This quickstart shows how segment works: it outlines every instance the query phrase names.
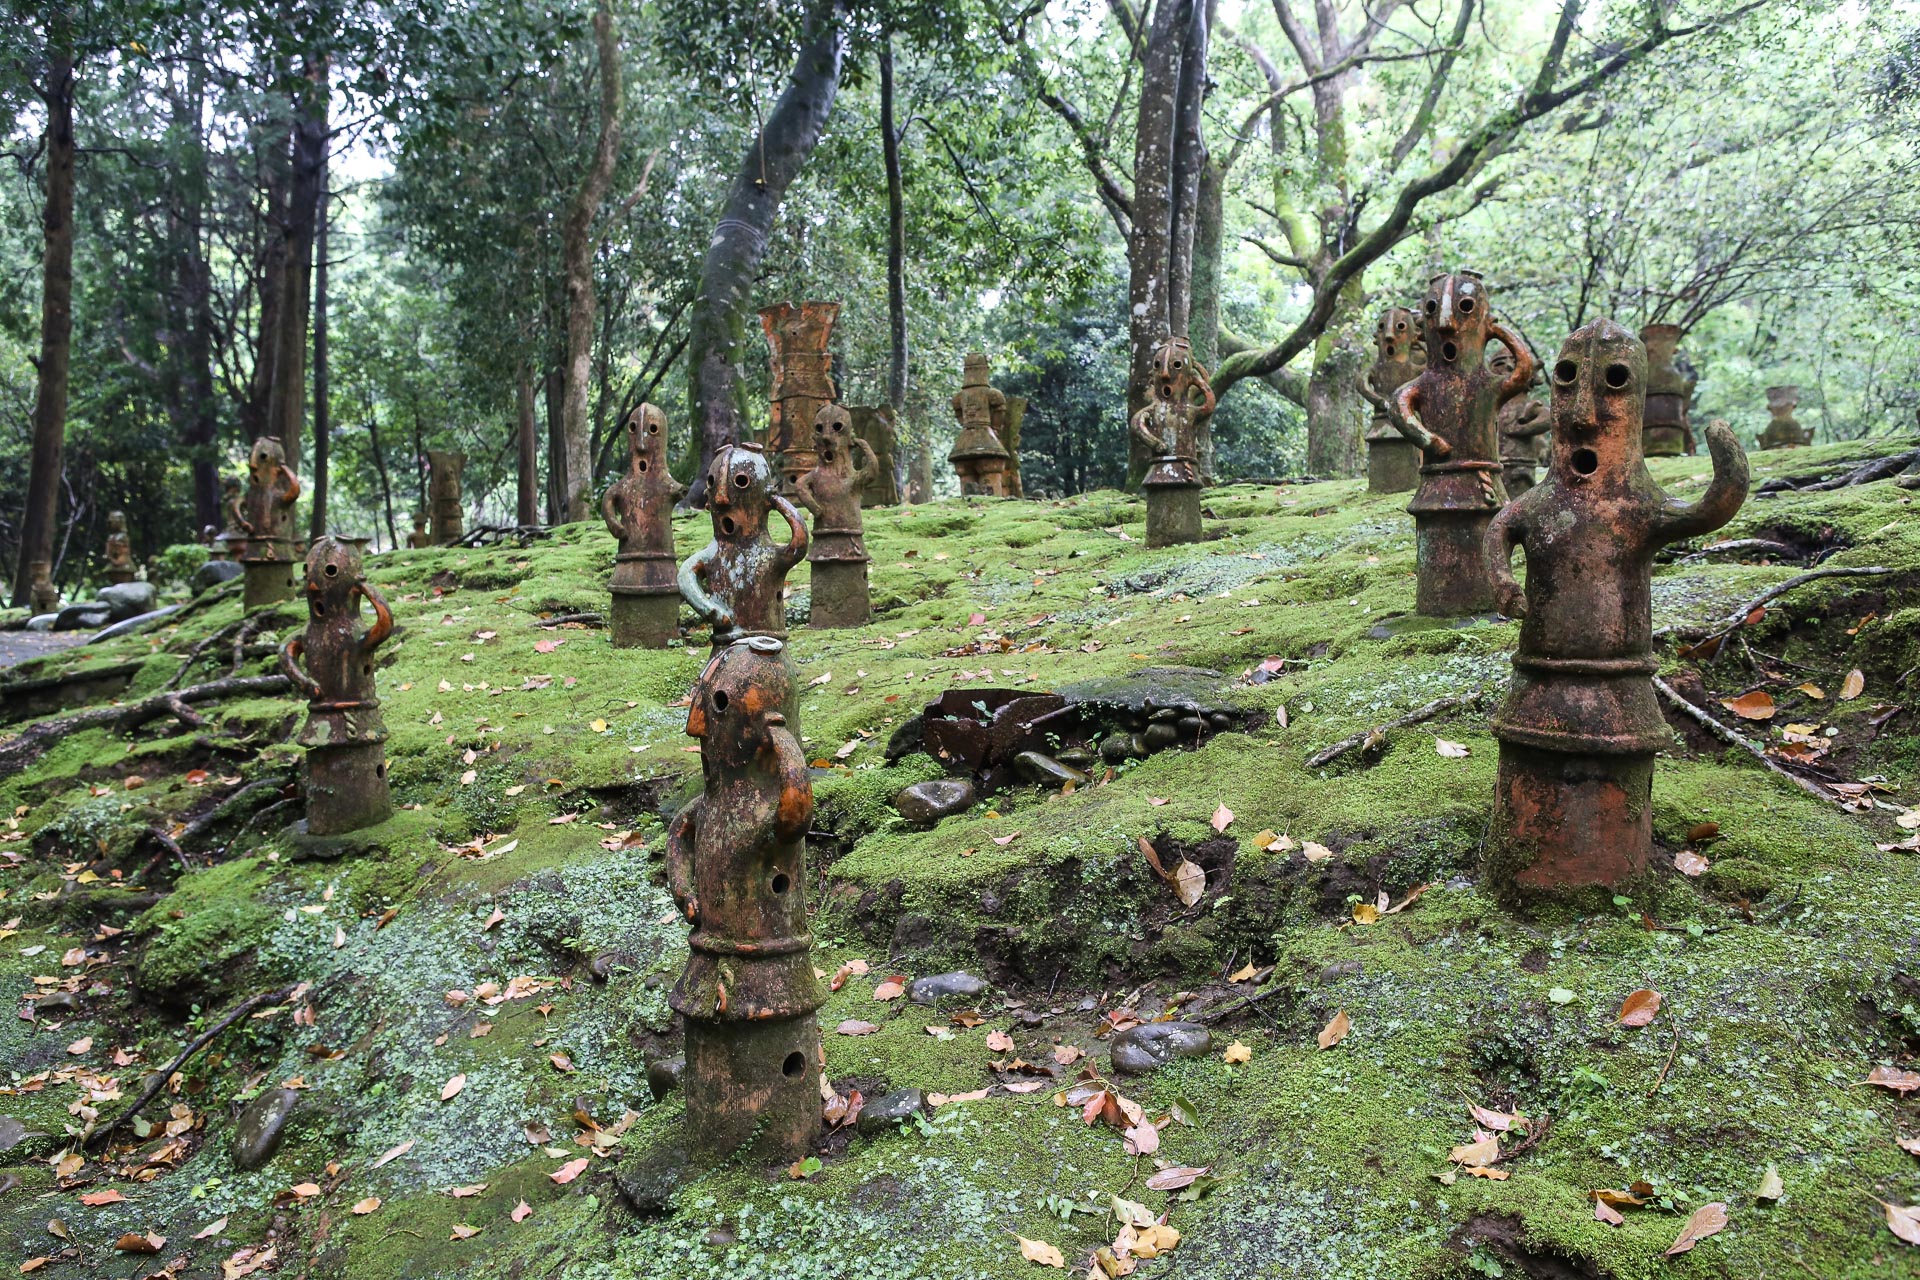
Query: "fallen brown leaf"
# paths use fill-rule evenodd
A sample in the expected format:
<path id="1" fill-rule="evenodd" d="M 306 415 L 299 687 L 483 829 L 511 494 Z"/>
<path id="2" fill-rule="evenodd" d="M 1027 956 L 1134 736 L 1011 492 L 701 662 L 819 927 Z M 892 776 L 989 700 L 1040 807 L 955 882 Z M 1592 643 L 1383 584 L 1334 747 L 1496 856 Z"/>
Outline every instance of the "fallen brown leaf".
<path id="1" fill-rule="evenodd" d="M 1626 997 L 1617 1021 L 1621 1025 L 1629 1027 L 1644 1027 L 1654 1019 L 1661 1005 L 1661 994 L 1651 989 L 1640 989 L 1631 993 Z"/>
<path id="2" fill-rule="evenodd" d="M 1352 1025 L 1350 1017 L 1345 1010 L 1341 1008 L 1318 1034 L 1317 1041 L 1320 1049 L 1324 1050 L 1333 1047 L 1342 1041 L 1350 1032 Z"/>
<path id="3" fill-rule="evenodd" d="M 1664 1256 L 1670 1257 L 1690 1251 L 1699 1241 L 1723 1231 L 1728 1223 L 1727 1206 L 1721 1202 L 1710 1202 L 1695 1210 L 1672 1246 L 1667 1249 Z"/>

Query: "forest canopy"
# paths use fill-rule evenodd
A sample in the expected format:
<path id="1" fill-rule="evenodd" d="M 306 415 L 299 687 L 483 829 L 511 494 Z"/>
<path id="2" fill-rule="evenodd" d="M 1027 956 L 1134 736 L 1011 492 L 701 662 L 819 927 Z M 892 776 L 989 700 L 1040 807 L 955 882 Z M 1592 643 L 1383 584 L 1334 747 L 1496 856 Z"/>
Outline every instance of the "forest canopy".
<path id="1" fill-rule="evenodd" d="M 323 0 L 267 5 L 209 0 L 15 0 L 0 59 L 7 167 L 0 209 L 0 550 L 22 597 L 26 543 L 47 547 L 61 586 L 97 582 L 108 511 L 125 509 L 136 554 L 155 557 L 221 523 L 220 487 L 260 435 L 280 435 L 306 487 L 302 523 L 400 545 L 425 499 L 428 450 L 461 450 L 469 523 L 506 526 L 582 519 L 624 462 L 622 422 L 644 400 L 665 409 L 676 474 L 693 481 L 716 442 L 766 428 L 770 371 L 755 310 L 788 299 L 839 303 L 832 358 L 845 403 L 895 407 L 902 466 L 951 491 L 952 396 L 968 350 L 989 353 L 999 387 L 1028 400 L 1020 457 L 1028 494 L 1066 494 L 1138 479 L 1125 428 L 1158 335 L 1186 331 L 1220 394 L 1210 467 L 1218 478 L 1354 472 L 1367 408 L 1352 388 L 1379 310 L 1412 303 L 1437 269 L 1483 271 L 1499 313 L 1543 356 L 1585 320 L 1675 324 L 1699 381 L 1695 411 L 1751 434 L 1765 421 L 1764 387 L 1792 383 L 1819 441 L 1905 431 L 1920 406 L 1920 184 L 1920 13 L 1910 5 L 1707 0 L 1641 5 L 1448 0 L 1435 6 L 1242 0 L 721 0 L 717 3 Z"/>

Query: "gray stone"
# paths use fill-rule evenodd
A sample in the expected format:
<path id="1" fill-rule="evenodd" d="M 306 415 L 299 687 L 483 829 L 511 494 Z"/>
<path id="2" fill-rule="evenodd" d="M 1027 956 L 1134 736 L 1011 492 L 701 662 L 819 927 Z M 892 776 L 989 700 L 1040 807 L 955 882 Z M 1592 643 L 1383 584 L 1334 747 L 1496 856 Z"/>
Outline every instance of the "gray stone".
<path id="1" fill-rule="evenodd" d="M 915 979 L 908 988 L 908 996 L 913 1003 L 932 1004 L 944 998 L 953 997 L 973 998 L 988 990 L 990 986 L 985 980 L 964 971 L 958 971 Z"/>
<path id="2" fill-rule="evenodd" d="M 930 825 L 945 817 L 966 811 L 976 802 L 976 794 L 972 782 L 964 779 L 936 779 L 912 784 L 894 796 L 893 805 L 908 822 Z"/>
<path id="3" fill-rule="evenodd" d="M 1136 756 L 1135 744 L 1139 735 L 1117 732 L 1109 735 L 1102 740 L 1099 746 L 1100 756 L 1109 763 L 1117 765 Z"/>
<path id="4" fill-rule="evenodd" d="M 927 1109 L 923 1091 L 916 1088 L 895 1091 L 866 1101 L 856 1121 L 856 1131 L 868 1135 L 883 1132 L 919 1113 L 924 1113 Z"/>
<path id="5" fill-rule="evenodd" d="M 128 619 L 154 610 L 157 604 L 157 590 L 151 582 L 137 581 L 110 585 L 98 591 L 98 599 L 112 610 L 114 621 Z"/>
<path id="6" fill-rule="evenodd" d="M 78 1013 L 81 1007 L 81 1001 L 77 993 L 69 992 L 56 992 L 38 999 L 34 1004 L 34 1010 L 37 1017 L 66 1016 Z"/>
<path id="7" fill-rule="evenodd" d="M 276 1088 L 263 1093 L 248 1104 L 239 1117 L 231 1148 L 232 1159 L 240 1170 L 254 1170 L 262 1167 L 277 1153 L 285 1134 L 285 1130 L 299 1100 L 298 1092 L 289 1088 Z"/>
<path id="8" fill-rule="evenodd" d="M 1039 785 L 1054 786 L 1064 786 L 1070 783 L 1076 787 L 1084 785 L 1090 780 L 1088 774 L 1041 752 L 1029 750 L 1021 752 L 1015 757 L 1014 764 L 1019 774 L 1029 782 Z"/>
<path id="9" fill-rule="evenodd" d="M 1141 736 L 1146 752 L 1156 752 L 1175 745 L 1179 739 L 1179 733 L 1173 724 L 1162 721 L 1150 724 Z"/>
<path id="10" fill-rule="evenodd" d="M 1061 763 L 1080 770 L 1090 770 L 1098 761 L 1098 757 L 1092 752 L 1078 748 L 1069 748 L 1056 753 L 1055 758 Z"/>
<path id="11" fill-rule="evenodd" d="M 92 630 L 108 625 L 113 619 L 112 607 L 100 601 L 89 601 L 69 605 L 60 610 L 52 627 L 53 631 Z"/>
<path id="12" fill-rule="evenodd" d="M 1195 1022 L 1148 1022 L 1115 1035 L 1110 1047 L 1110 1058 L 1114 1072 L 1126 1075 L 1144 1075 L 1158 1069 L 1178 1057 L 1202 1057 L 1210 1052 L 1212 1042 L 1209 1030 Z"/>
<path id="13" fill-rule="evenodd" d="M 0 1116 L 0 1152 L 6 1151 L 31 1137 L 46 1136 L 39 1131 L 30 1129 L 15 1116 Z"/>
<path id="14" fill-rule="evenodd" d="M 677 1137 L 663 1137 L 652 1146 L 633 1155 L 614 1175 L 615 1185 L 630 1211 L 643 1220 L 663 1216 L 670 1211 L 675 1193 L 690 1180 L 691 1174 L 684 1150 Z"/>
<path id="15" fill-rule="evenodd" d="M 650 1092 L 656 1101 L 661 1100 L 678 1087 L 685 1068 L 685 1056 L 657 1059 L 647 1065 L 647 1079 Z"/>
<path id="16" fill-rule="evenodd" d="M 173 605 L 126 618 L 100 630 L 87 641 L 88 644 L 98 643 L 135 631 L 148 623 L 160 620 L 177 612 L 184 606 L 180 605 Z"/>
<path id="17" fill-rule="evenodd" d="M 209 560 L 201 565 L 195 572 L 191 581 L 191 592 L 197 596 L 243 575 L 244 567 L 240 562 L 228 560 Z"/>
<path id="18" fill-rule="evenodd" d="M 48 632 L 54 630 L 58 617 L 58 613 L 47 613 L 32 617 L 24 624 L 25 630 L 37 632 Z"/>
<path id="19" fill-rule="evenodd" d="M 616 976 L 637 970 L 638 962 L 630 952 L 614 949 L 600 952 L 593 956 L 588 965 L 590 974 L 597 982 L 606 983 Z"/>

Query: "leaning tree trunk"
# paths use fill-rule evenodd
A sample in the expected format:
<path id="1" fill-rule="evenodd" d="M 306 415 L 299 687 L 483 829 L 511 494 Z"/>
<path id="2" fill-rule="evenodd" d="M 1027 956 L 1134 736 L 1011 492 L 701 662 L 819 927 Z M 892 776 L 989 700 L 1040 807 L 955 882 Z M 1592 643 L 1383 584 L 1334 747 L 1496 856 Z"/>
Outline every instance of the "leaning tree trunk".
<path id="1" fill-rule="evenodd" d="M 1367 409 L 1357 390 L 1355 379 L 1368 357 L 1362 346 L 1353 340 L 1351 329 L 1364 304 L 1365 293 L 1359 274 L 1342 291 L 1342 300 L 1329 325 L 1315 342 L 1313 364 L 1307 385 L 1308 472 L 1322 476 L 1356 475 L 1362 466 L 1362 438 Z"/>
<path id="2" fill-rule="evenodd" d="M 538 476 L 538 440 L 531 366 L 522 360 L 517 371 L 516 404 L 516 461 L 517 465 L 516 520 L 520 526 L 534 526 L 540 523 Z"/>
<path id="3" fill-rule="evenodd" d="M 1198 191 L 1208 159 L 1202 131 L 1202 108 L 1206 82 L 1209 0 L 1188 0 L 1188 19 L 1183 33 L 1173 130 L 1169 180 L 1170 193 L 1167 303 L 1170 334 L 1188 336 L 1195 246 Z"/>
<path id="4" fill-rule="evenodd" d="M 1135 171 L 1131 229 L 1128 237 L 1130 370 L 1126 411 L 1128 421 L 1149 402 L 1153 346 L 1167 333 L 1170 317 L 1167 293 L 1171 226 L 1174 127 L 1177 113 L 1181 63 L 1180 52 L 1191 1 L 1162 0 L 1154 15 L 1144 56 L 1135 137 Z M 1149 462 L 1144 445 L 1128 434 L 1129 462 L 1127 479 L 1129 487 L 1137 485 Z"/>
<path id="5" fill-rule="evenodd" d="M 253 284 L 259 301 L 255 357 L 246 398 L 238 410 L 241 424 L 249 442 L 271 434 L 271 407 L 279 345 L 280 316 L 284 300 L 287 250 L 284 232 L 288 211 L 288 173 L 290 134 L 271 138 L 263 161 L 264 214 L 260 262 Z"/>
<path id="6" fill-rule="evenodd" d="M 899 146 L 901 138 L 895 122 L 895 92 L 893 55 L 890 37 L 880 52 L 880 100 L 883 159 L 887 184 L 888 220 L 888 252 L 887 259 L 890 353 L 887 384 L 887 399 L 894 412 L 896 434 L 902 425 L 906 397 L 909 357 L 904 276 L 905 266 L 905 231 L 903 178 Z M 896 488 L 904 491 L 905 471 L 905 450 L 896 448 L 893 461 Z"/>
<path id="7" fill-rule="evenodd" d="M 1219 350 L 1219 317 L 1223 254 L 1224 190 L 1226 174 L 1222 165 L 1209 155 L 1201 170 L 1196 195 L 1191 256 L 1191 284 L 1188 323 L 1188 334 L 1196 362 L 1209 371 L 1216 367 Z M 1205 419 L 1197 435 L 1198 460 L 1203 477 L 1211 481 L 1214 476 L 1214 449 L 1210 417 Z"/>
<path id="8" fill-rule="evenodd" d="M 600 89 L 597 140 L 593 160 L 569 207 L 563 229 L 563 260 L 567 308 L 562 409 L 562 432 L 565 455 L 565 486 L 561 496 L 562 518 L 569 523 L 588 519 L 592 474 L 589 404 L 596 299 L 593 278 L 593 221 L 610 183 L 620 144 L 621 87 L 618 46 L 610 0 L 599 0 L 592 21 L 598 60 Z"/>
<path id="9" fill-rule="evenodd" d="M 28 604 L 34 563 L 52 562 L 58 496 L 61 486 L 70 364 L 75 146 L 73 124 L 75 76 L 69 29 L 63 18 L 49 22 L 48 65 L 42 96 L 47 113 L 44 141 L 47 160 L 47 189 L 42 221 L 44 238 L 41 337 L 25 511 L 22 520 L 21 552 L 14 583 L 13 605 Z"/>
<path id="10" fill-rule="evenodd" d="M 823 11 L 812 39 L 800 50 L 789 84 L 748 150 L 734 179 L 705 258 L 690 321 L 688 352 L 691 420 L 700 436 L 700 463 L 685 501 L 689 504 L 703 503 L 707 465 L 718 449 L 739 433 L 738 372 L 746 340 L 748 293 L 759 273 L 773 225 L 785 194 L 817 145 L 837 93 L 845 53 L 838 0 Z"/>

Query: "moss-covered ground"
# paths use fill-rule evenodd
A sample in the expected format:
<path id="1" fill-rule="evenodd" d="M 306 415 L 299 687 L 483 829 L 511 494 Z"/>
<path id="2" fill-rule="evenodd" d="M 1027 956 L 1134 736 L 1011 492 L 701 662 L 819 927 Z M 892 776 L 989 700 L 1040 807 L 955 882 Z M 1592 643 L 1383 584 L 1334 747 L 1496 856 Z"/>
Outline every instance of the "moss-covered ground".
<path id="1" fill-rule="evenodd" d="M 1663 648 L 1668 679 L 1724 699 L 1762 687 L 1780 710 L 1742 731 L 1779 746 L 1785 725 L 1820 746 L 1831 778 L 1878 784 L 1852 811 L 1815 797 L 1682 722 L 1655 775 L 1656 874 L 1598 911 L 1504 909 L 1479 879 L 1498 746 L 1487 728 L 1516 628 L 1495 622 L 1369 638 L 1369 628 L 1413 605 L 1413 536 L 1403 499 L 1347 482 L 1211 491 L 1205 543 L 1148 552 L 1139 500 L 1104 492 L 1058 502 L 954 502 L 868 512 L 875 622 L 854 632 L 793 631 L 818 810 L 811 856 L 819 967 L 868 962 L 822 1010 L 829 1078 L 841 1086 L 988 1096 L 942 1104 L 923 1122 L 826 1142 L 817 1172 L 729 1166 L 681 1186 L 664 1215 L 636 1218 L 615 1171 L 656 1162 L 683 1122 L 678 1095 L 652 1100 L 646 1065 L 678 1050 L 666 997 L 686 951 L 657 861 L 664 820 L 699 787 L 683 703 L 706 646 L 616 652 L 598 628 L 537 626 L 540 618 L 604 608 L 613 544 L 598 527 L 570 526 L 528 548 L 403 551 L 370 562 L 401 623 L 379 666 L 397 813 L 353 854 L 321 861 L 288 833 L 300 703 L 277 695 L 203 704 L 208 725 L 73 732 L 0 785 L 0 990 L 23 1014 L 0 1021 L 0 1110 L 28 1132 L 0 1157 L 0 1264 L 52 1278 L 277 1274 L 323 1277 L 995 1277 L 1040 1274 L 1015 1237 L 1049 1241 L 1079 1270 L 1115 1235 L 1114 1196 L 1168 1214 L 1181 1243 L 1135 1274 L 1207 1277 L 1920 1275 L 1920 1254 L 1887 1230 L 1881 1205 L 1920 1201 L 1920 1101 L 1861 1083 L 1920 1054 L 1920 882 L 1898 816 L 1920 791 L 1920 511 L 1891 484 L 1753 499 L 1723 537 L 1770 537 L 1896 572 L 1798 587 L 1712 661 Z M 1057 686 L 1199 667 L 1242 719 L 1198 749 L 1153 755 L 1067 793 L 1008 790 L 927 831 L 902 825 L 890 796 L 942 770 L 923 754 L 885 762 L 887 739 L 930 699 L 953 687 Z M 1214 1052 L 1119 1087 L 1166 1124 L 1151 1160 L 1059 1098 L 1086 1064 L 1106 1069 L 1098 1024 L 1116 1009 L 1217 1014 Z M 1655 625 L 1682 629 L 1716 620 L 1807 565 L 1708 555 L 1656 571 Z M 140 661 L 124 699 L 162 690 L 201 640 L 241 619 L 230 598 L 156 631 L 41 659 L 31 675 Z M 103 1155 L 80 1140 L 239 999 L 297 984 L 294 994 L 213 1040 Z M 228 1149 L 239 1108 L 288 1081 L 302 1097 L 279 1155 L 246 1173 Z M 880 979 L 958 968 L 994 982 L 973 1018 L 872 996 Z M 1533 1116 L 1536 1141 L 1480 1178 L 1447 1160 L 1474 1132 L 1468 1104 Z M 1309 771 L 1314 751 L 1440 697 L 1485 688 L 1488 698 Z M 1206 895 L 1184 908 L 1141 856 L 1142 836 L 1206 870 Z M 1756 458 L 1756 484 L 1861 453 L 1835 446 Z M 1069 1044 L 1089 1055 L 1027 1092 L 993 1060 L 1049 1062 Z M 1156 1160 L 1211 1168 L 1200 1195 L 1147 1190 Z M 1727 1229 L 1664 1259 L 1690 1213 L 1723 1202 Z M 1618 1227 L 1597 1220 L 1590 1190 L 1652 1185 Z M 1665 459 L 1653 474 L 1683 499 L 1705 486 L 1705 459 Z M 229 642 L 207 647 L 181 684 L 222 678 L 235 663 Z M 1650 1025 L 1621 1026 L 1622 1001 L 1643 987 L 1663 997 Z M 1352 909 L 1426 887 L 1405 909 L 1359 925 Z M 222 818 L 190 825 L 251 782 L 278 780 Z M 116 1250 L 126 1232 L 165 1237 L 156 1254 Z M 1324 1051 L 1315 1036 L 1342 1011 L 1352 1031 Z M 700 516 L 678 526 L 683 555 L 707 540 Z M 290 606 L 249 643 L 291 635 Z M 151 831 L 184 838 L 185 868 Z M 256 646 L 238 672 L 273 669 Z M 790 611 L 805 620 L 804 569 Z"/>

